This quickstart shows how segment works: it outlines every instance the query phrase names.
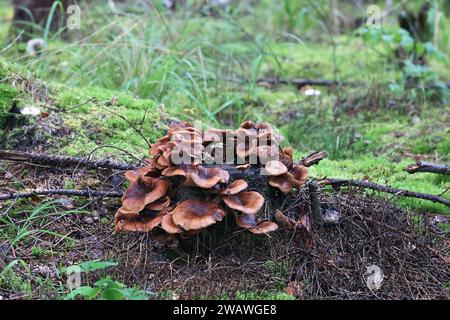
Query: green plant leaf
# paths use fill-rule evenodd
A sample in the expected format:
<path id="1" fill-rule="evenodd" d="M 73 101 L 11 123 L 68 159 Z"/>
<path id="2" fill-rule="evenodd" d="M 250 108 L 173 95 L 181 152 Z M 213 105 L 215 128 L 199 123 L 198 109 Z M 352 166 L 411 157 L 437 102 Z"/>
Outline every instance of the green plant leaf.
<path id="1" fill-rule="evenodd" d="M 114 288 L 107 288 L 109 289 L 105 289 L 102 293 L 102 298 L 106 300 L 122 300 L 125 298 L 125 294 L 121 290 Z"/>
<path id="2" fill-rule="evenodd" d="M 95 284 L 95 286 L 100 287 L 106 289 L 118 289 L 120 290 L 124 288 L 125 286 L 125 285 L 119 282 L 113 280 L 109 277 L 107 277 L 97 281 Z"/>
<path id="3" fill-rule="evenodd" d="M 66 300 L 73 300 L 76 296 L 80 296 L 84 298 L 84 299 L 91 300 L 95 298 L 101 292 L 101 288 L 95 288 L 88 286 L 82 286 L 67 294 L 65 297 Z"/>
<path id="4" fill-rule="evenodd" d="M 150 294 L 149 292 L 132 288 L 127 288 L 122 290 L 122 293 L 124 293 L 127 300 L 146 300 L 149 298 Z"/>

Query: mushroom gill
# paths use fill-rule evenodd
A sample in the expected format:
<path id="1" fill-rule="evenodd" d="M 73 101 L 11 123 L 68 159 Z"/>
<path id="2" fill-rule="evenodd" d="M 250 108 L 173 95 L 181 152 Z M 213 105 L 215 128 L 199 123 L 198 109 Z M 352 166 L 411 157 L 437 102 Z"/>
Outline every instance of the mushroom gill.
<path id="1" fill-rule="evenodd" d="M 134 213 L 130 213 L 120 208 L 117 212 L 115 218 L 115 233 L 126 232 L 148 232 L 152 230 L 156 227 L 161 224 L 164 215 L 155 214 L 151 216 L 147 216 Z"/>
<path id="2" fill-rule="evenodd" d="M 219 183 L 225 183 L 229 181 L 230 176 L 228 172 L 218 167 L 206 167 L 199 165 L 197 167 L 197 172 L 190 172 L 189 175 L 192 180 L 198 187 L 206 189 L 210 189 L 215 185 Z"/>
<path id="3" fill-rule="evenodd" d="M 143 177 L 139 177 L 138 179 L 131 183 L 130 187 L 126 190 L 122 197 L 122 207 L 126 210 L 137 213 L 143 210 L 146 205 L 153 202 L 158 199 L 162 197 L 166 194 L 169 184 L 166 180 L 155 178 Z"/>

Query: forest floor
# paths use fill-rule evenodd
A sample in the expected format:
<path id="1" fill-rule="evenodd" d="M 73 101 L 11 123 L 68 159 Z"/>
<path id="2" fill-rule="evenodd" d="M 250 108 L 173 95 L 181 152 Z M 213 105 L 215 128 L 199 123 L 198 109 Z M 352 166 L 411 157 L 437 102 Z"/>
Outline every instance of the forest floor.
<path id="1" fill-rule="evenodd" d="M 147 155 L 148 145 L 163 135 L 167 124 L 174 119 L 186 120 L 205 126 L 235 128 L 246 119 L 270 122 L 294 148 L 296 160 L 313 151 L 326 150 L 330 156 L 309 170 L 312 178 L 363 179 L 397 188 L 439 195 L 450 200 L 450 177 L 428 173 L 407 174 L 402 167 L 420 160 L 442 163 L 450 162 L 450 129 L 449 90 L 429 90 L 404 87 L 404 72 L 393 57 L 388 45 L 371 43 L 354 30 L 329 38 L 313 21 L 305 20 L 301 40 L 289 30 L 282 6 L 271 4 L 270 10 L 263 6 L 247 7 L 242 4 L 232 13 L 219 16 L 195 13 L 180 13 L 167 17 L 155 7 L 144 13 L 124 6 L 125 13 L 110 20 L 103 13 L 109 7 L 94 5 L 84 17 L 81 30 L 71 31 L 66 42 L 50 35 L 48 48 L 38 56 L 26 55 L 23 44 L 8 46 L 6 23 L 0 25 L 0 40 L 7 49 L 0 55 L 0 149 L 77 156 L 89 156 L 95 159 L 112 158 L 131 163 Z M 162 246 L 145 235 L 113 235 L 114 213 L 120 205 L 119 199 L 38 197 L 0 202 L 0 296 L 11 299 L 63 299 L 69 291 L 65 268 L 88 261 L 113 261 L 113 266 L 83 274 L 83 284 L 90 285 L 108 276 L 153 298 L 174 299 L 253 299 L 310 299 L 449 298 L 449 207 L 427 201 L 358 190 L 336 191 L 325 189 L 321 195 L 323 205 L 341 211 L 342 221 L 338 228 L 326 228 L 315 233 L 315 247 L 307 247 L 285 230 L 254 241 L 249 234 L 232 233 L 223 247 L 212 245 L 225 239 L 214 239 L 212 230 L 177 248 Z M 106 190 L 125 188 L 121 172 L 80 168 L 64 169 L 1 161 L 0 166 L 0 194 L 53 188 Z M 321 96 L 305 96 L 304 89 L 291 85 L 272 85 L 258 79 L 272 76 L 283 78 L 305 78 L 360 82 L 357 86 L 315 86 Z M 436 79 L 448 82 L 449 59 L 431 55 L 420 80 L 427 83 Z M 380 265 L 385 275 L 383 287 L 375 291 L 368 288 L 364 280 L 369 265 Z M 13 113 L 13 105 L 18 110 L 31 106 L 39 108 L 38 117 Z M 0 20 L 11 18 L 11 7 L 1 5 Z M 300 193 L 288 201 L 287 211 L 298 208 Z M 387 26 L 385 32 L 395 33 L 394 26 Z"/>

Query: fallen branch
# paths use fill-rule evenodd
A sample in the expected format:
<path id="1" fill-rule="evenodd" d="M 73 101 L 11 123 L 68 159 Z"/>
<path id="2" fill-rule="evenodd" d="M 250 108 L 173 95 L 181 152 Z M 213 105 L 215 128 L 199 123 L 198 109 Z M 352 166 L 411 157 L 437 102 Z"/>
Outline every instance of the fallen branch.
<path id="1" fill-rule="evenodd" d="M 28 198 L 36 196 L 40 196 L 63 195 L 67 196 L 94 197 L 112 197 L 117 198 L 122 197 L 123 193 L 119 191 L 107 191 L 85 190 L 58 189 L 54 189 L 52 190 L 36 190 L 28 192 L 22 193 L 18 193 L 0 194 L 0 200 L 6 200 L 22 198 Z"/>
<path id="2" fill-rule="evenodd" d="M 419 161 L 415 164 L 411 164 L 405 167 L 403 170 L 411 174 L 418 172 L 427 172 L 441 174 L 450 175 L 450 166 L 441 164 L 434 164 L 429 162 L 425 162 Z"/>
<path id="3" fill-rule="evenodd" d="M 323 159 L 327 157 L 328 155 L 326 151 L 321 151 L 317 152 L 314 152 L 307 156 L 301 159 L 299 163 L 300 164 L 307 167 L 317 164 Z"/>
<path id="4" fill-rule="evenodd" d="M 34 164 L 55 166 L 62 167 L 74 167 L 83 165 L 92 168 L 104 168 L 122 170 L 130 170 L 135 169 L 137 165 L 122 163 L 112 159 L 92 160 L 87 158 L 64 156 L 59 156 L 42 154 L 0 150 L 0 160 L 6 160 L 18 162 L 25 162 Z"/>
<path id="5" fill-rule="evenodd" d="M 303 79 L 297 78 L 289 79 L 285 79 L 273 77 L 267 77 L 265 78 L 261 78 L 257 80 L 257 84 L 261 84 L 265 83 L 273 85 L 277 85 L 284 84 L 282 85 L 290 84 L 299 87 L 308 86 L 306 85 L 317 86 L 343 86 L 341 85 L 350 86 L 355 86 L 359 84 L 355 82 L 342 82 L 331 80 L 319 80 Z"/>
<path id="6" fill-rule="evenodd" d="M 418 198 L 419 199 L 428 200 L 436 203 L 440 203 L 450 207 L 450 200 L 444 198 L 439 196 L 400 189 L 396 189 L 388 186 L 379 185 L 371 182 L 365 181 L 350 180 L 340 179 L 325 179 L 320 182 L 320 184 L 325 185 L 330 185 L 336 188 L 343 186 L 353 186 L 365 188 L 393 194 L 406 197 Z"/>
<path id="7" fill-rule="evenodd" d="M 264 84 L 264 83 L 272 85 L 285 85 L 290 84 L 296 86 L 300 88 L 308 85 L 315 86 L 360 86 L 365 84 L 358 82 L 341 82 L 339 81 L 322 79 L 318 80 L 298 78 L 286 79 L 282 78 L 270 77 L 264 77 L 256 80 L 257 84 Z M 444 88 L 450 88 L 450 83 L 446 83 L 442 85 L 441 84 L 429 83 L 424 86 L 424 89 L 429 90 L 440 90 Z"/>

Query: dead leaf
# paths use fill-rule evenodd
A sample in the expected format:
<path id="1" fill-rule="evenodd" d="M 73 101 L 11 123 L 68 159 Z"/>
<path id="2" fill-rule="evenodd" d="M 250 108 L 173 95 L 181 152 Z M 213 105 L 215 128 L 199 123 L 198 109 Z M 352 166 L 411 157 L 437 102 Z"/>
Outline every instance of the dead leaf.
<path id="1" fill-rule="evenodd" d="M 311 223 L 309 217 L 306 215 L 305 215 L 301 217 L 300 222 L 305 228 L 309 234 L 310 232 L 311 234 L 312 229 L 311 227 Z"/>
<path id="2" fill-rule="evenodd" d="M 290 282 L 289 282 L 285 290 L 286 293 L 297 298 L 303 298 L 303 287 L 301 283 L 297 281 L 292 281 Z"/>
<path id="3" fill-rule="evenodd" d="M 292 219 L 283 214 L 280 210 L 276 209 L 275 216 L 275 220 L 281 227 L 286 229 L 291 230 L 295 228 L 296 222 Z"/>

